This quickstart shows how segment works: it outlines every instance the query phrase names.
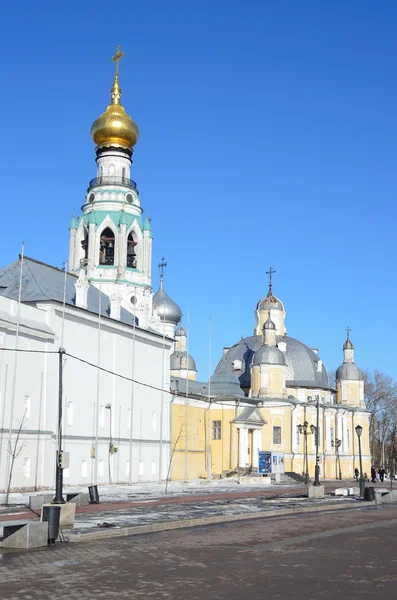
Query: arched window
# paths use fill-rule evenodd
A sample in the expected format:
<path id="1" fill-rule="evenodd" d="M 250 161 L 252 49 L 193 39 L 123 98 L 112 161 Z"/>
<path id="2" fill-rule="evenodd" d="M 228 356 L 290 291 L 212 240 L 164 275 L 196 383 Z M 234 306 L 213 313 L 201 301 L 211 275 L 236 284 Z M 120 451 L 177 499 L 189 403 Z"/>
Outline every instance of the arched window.
<path id="1" fill-rule="evenodd" d="M 109 167 L 108 172 L 109 176 L 114 176 L 115 170 L 115 168 L 113 164 L 112 163 Z"/>
<path id="2" fill-rule="evenodd" d="M 81 462 L 81 476 L 82 478 L 86 478 L 88 474 L 88 467 L 86 459 Z"/>
<path id="3" fill-rule="evenodd" d="M 99 170 L 99 183 L 101 183 L 103 176 L 103 167 L 101 166 Z"/>
<path id="4" fill-rule="evenodd" d="M 124 166 L 122 169 L 122 181 L 125 182 L 126 178 L 126 170 Z"/>
<path id="5" fill-rule="evenodd" d="M 83 268 L 87 265 L 88 257 L 88 248 L 89 244 L 88 233 L 87 229 L 84 228 L 84 236 L 81 242 L 82 254 L 83 254 L 80 260 L 80 267 Z"/>
<path id="6" fill-rule="evenodd" d="M 71 401 L 68 401 L 67 404 L 67 425 L 72 426 L 73 424 L 73 405 Z"/>
<path id="7" fill-rule="evenodd" d="M 127 267 L 134 268 L 138 267 L 137 266 L 137 256 L 135 250 L 136 245 L 137 247 L 137 242 L 135 242 L 132 233 L 130 233 L 128 237 L 127 244 Z"/>
<path id="8" fill-rule="evenodd" d="M 115 237 L 113 232 L 110 228 L 106 228 L 102 233 L 100 239 L 99 265 L 114 265 L 114 255 Z"/>

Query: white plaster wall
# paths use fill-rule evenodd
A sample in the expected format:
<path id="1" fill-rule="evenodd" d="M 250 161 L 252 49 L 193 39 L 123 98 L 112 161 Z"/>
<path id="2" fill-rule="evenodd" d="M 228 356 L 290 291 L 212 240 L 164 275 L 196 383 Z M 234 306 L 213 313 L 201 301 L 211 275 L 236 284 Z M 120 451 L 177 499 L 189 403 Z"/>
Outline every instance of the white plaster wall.
<path id="1" fill-rule="evenodd" d="M 111 457 L 112 481 L 128 481 L 128 460 L 132 452 L 132 481 L 157 480 L 160 454 L 160 412 L 163 404 L 163 474 L 169 450 L 169 411 L 170 393 L 160 391 L 164 380 L 164 389 L 169 390 L 169 359 L 171 342 L 166 340 L 163 354 L 163 337 L 135 328 L 135 361 L 133 357 L 132 328 L 110 319 L 102 318 L 100 335 L 98 335 L 98 318 L 93 314 L 67 306 L 64 327 L 64 346 L 67 352 L 97 365 L 99 344 L 101 366 L 151 386 L 146 387 L 103 372 L 99 376 L 99 388 L 97 369 L 65 356 L 64 367 L 64 450 L 70 453 L 70 465 L 64 482 L 76 485 L 92 484 L 98 471 L 97 481 L 109 482 L 108 461 L 110 410 L 104 409 L 104 421 L 98 420 L 98 438 L 96 458 L 90 458 L 90 449 L 96 446 L 96 420 L 104 406 L 109 403 L 112 407 L 112 438 L 119 451 Z M 23 448 L 15 463 L 12 488 L 54 487 L 55 434 L 57 423 L 58 391 L 58 355 L 18 353 L 17 355 L 13 429 L 17 429 L 24 410 L 25 396 L 30 396 L 31 416 L 25 420 L 23 431 Z M 8 443 L 12 394 L 12 383 L 16 352 L 0 351 L 0 489 L 5 488 L 6 468 L 6 448 Z M 62 323 L 61 308 L 50 304 L 37 308 L 21 305 L 21 317 L 48 324 L 55 333 L 55 339 L 38 338 L 30 331 L 19 336 L 19 348 L 58 351 Z M 15 332 L 10 330 L 0 321 L 0 347 L 14 348 Z M 0 311 L 16 314 L 16 302 L 0 297 Z M 66 408 L 71 401 L 73 409 L 73 422 L 68 424 Z M 24 475 L 24 461 L 30 458 L 30 476 Z M 157 429 L 153 431 L 153 412 L 157 415 Z M 82 462 L 86 460 L 87 476 L 82 475 Z M 129 426 L 131 405 L 133 410 L 132 433 Z M 99 474 L 99 460 L 104 462 L 103 476 Z M 156 474 L 151 473 L 154 461 Z"/>

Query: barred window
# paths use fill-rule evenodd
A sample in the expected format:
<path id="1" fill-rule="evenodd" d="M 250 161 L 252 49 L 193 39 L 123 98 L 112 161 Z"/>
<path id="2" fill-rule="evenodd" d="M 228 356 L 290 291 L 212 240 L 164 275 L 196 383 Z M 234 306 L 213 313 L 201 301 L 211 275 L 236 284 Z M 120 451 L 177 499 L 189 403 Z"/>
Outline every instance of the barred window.
<path id="1" fill-rule="evenodd" d="M 282 429 L 281 426 L 273 426 L 273 444 L 280 444 L 282 443 L 281 430 Z"/>
<path id="2" fill-rule="evenodd" d="M 212 422 L 212 439 L 215 440 L 221 440 L 221 421 L 219 420 L 215 420 L 213 421 Z"/>

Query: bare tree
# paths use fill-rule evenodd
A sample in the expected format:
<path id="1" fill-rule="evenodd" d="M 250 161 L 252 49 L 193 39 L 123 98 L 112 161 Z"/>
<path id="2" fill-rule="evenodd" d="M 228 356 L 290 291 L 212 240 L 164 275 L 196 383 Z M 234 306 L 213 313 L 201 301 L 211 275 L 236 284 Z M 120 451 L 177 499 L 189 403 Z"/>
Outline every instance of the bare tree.
<path id="1" fill-rule="evenodd" d="M 12 444 L 12 440 L 9 439 L 7 449 L 11 457 L 10 466 L 9 477 L 6 491 L 5 500 L 5 504 L 8 505 L 12 479 L 14 464 L 16 459 L 22 451 L 24 444 L 22 443 L 19 444 L 20 435 L 23 428 L 27 410 L 26 407 L 23 416 L 20 422 L 19 428 L 16 436 L 14 444 Z"/>
<path id="2" fill-rule="evenodd" d="M 378 465 L 389 466 L 389 471 L 394 456 L 395 434 L 397 427 L 397 384 L 390 376 L 376 370 L 372 373 L 364 371 L 365 395 L 366 407 L 371 411 L 370 428 L 370 448 L 374 463 Z"/>
<path id="3" fill-rule="evenodd" d="M 182 421 L 181 426 L 179 432 L 176 438 L 175 439 L 171 450 L 167 473 L 165 489 L 165 494 L 167 494 L 168 486 L 173 457 L 176 449 L 176 447 L 181 439 L 183 439 L 184 423 Z"/>

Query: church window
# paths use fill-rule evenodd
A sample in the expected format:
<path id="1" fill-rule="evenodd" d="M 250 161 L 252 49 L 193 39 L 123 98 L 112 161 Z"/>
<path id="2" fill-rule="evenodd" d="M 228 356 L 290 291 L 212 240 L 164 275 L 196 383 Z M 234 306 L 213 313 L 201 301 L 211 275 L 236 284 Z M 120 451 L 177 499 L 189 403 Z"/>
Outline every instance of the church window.
<path id="1" fill-rule="evenodd" d="M 152 475 L 156 475 L 156 462 L 154 461 L 152 461 Z"/>
<path id="2" fill-rule="evenodd" d="M 137 266 L 137 258 L 135 250 L 137 243 L 134 239 L 132 233 L 130 233 L 128 237 L 127 244 L 127 267 L 132 268 L 136 268 Z"/>
<path id="3" fill-rule="evenodd" d="M 300 444 L 300 434 L 298 426 L 296 429 L 296 434 L 297 436 L 296 441 L 296 445 L 299 446 Z"/>
<path id="4" fill-rule="evenodd" d="M 138 467 L 138 472 L 139 476 L 142 476 L 144 473 L 144 466 L 143 461 L 140 461 Z"/>
<path id="5" fill-rule="evenodd" d="M 331 445 L 333 445 L 335 440 L 334 435 L 334 427 L 331 427 L 330 430 L 330 437 Z"/>
<path id="6" fill-rule="evenodd" d="M 221 440 L 221 421 L 219 420 L 213 420 L 212 423 L 212 439 L 215 440 Z"/>
<path id="7" fill-rule="evenodd" d="M 104 462 L 101 458 L 98 463 L 98 475 L 102 477 L 103 475 L 104 477 Z"/>
<path id="8" fill-rule="evenodd" d="M 115 170 L 115 168 L 113 164 L 112 163 L 109 167 L 108 172 L 109 176 L 114 176 Z"/>
<path id="9" fill-rule="evenodd" d="M 24 417 L 27 419 L 29 419 L 31 415 L 31 399 L 29 395 L 25 395 L 24 408 Z"/>
<path id="10" fill-rule="evenodd" d="M 88 199 L 91 204 L 95 199 L 95 195 L 96 194 L 92 193 L 90 194 Z"/>
<path id="11" fill-rule="evenodd" d="M 101 183 L 103 176 L 103 167 L 101 166 L 99 170 L 99 183 Z"/>
<path id="12" fill-rule="evenodd" d="M 346 441 L 347 449 L 351 448 L 350 447 L 350 430 L 348 429 L 346 429 Z"/>
<path id="13" fill-rule="evenodd" d="M 128 478 L 129 475 L 130 465 L 129 461 L 126 461 L 125 468 L 125 474 Z"/>
<path id="14" fill-rule="evenodd" d="M 126 199 L 129 204 L 133 203 L 133 195 L 131 193 L 127 193 L 126 195 Z"/>
<path id="15" fill-rule="evenodd" d="M 234 360 L 232 364 L 233 364 L 233 370 L 242 370 L 242 361 L 237 359 L 235 360 Z"/>
<path id="16" fill-rule="evenodd" d="M 29 457 L 25 457 L 23 461 L 23 473 L 24 477 L 29 478 L 30 476 L 30 462 L 31 462 Z"/>
<path id="17" fill-rule="evenodd" d="M 71 426 L 72 424 L 73 426 L 73 404 L 70 400 L 68 403 L 67 401 L 67 425 Z"/>
<path id="18" fill-rule="evenodd" d="M 307 396 L 307 402 L 312 402 L 312 396 Z"/>
<path id="19" fill-rule="evenodd" d="M 87 478 L 88 474 L 88 470 L 87 461 L 85 460 L 84 459 L 81 463 L 81 477 L 83 478 Z"/>
<path id="20" fill-rule="evenodd" d="M 114 255 L 115 237 L 113 232 L 110 228 L 106 228 L 102 233 L 100 239 L 99 264 L 102 265 L 114 265 Z"/>
<path id="21" fill-rule="evenodd" d="M 282 430 L 281 426 L 273 426 L 273 444 L 281 444 L 282 442 Z"/>

